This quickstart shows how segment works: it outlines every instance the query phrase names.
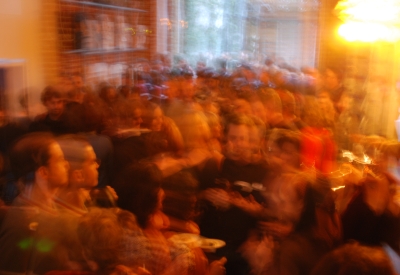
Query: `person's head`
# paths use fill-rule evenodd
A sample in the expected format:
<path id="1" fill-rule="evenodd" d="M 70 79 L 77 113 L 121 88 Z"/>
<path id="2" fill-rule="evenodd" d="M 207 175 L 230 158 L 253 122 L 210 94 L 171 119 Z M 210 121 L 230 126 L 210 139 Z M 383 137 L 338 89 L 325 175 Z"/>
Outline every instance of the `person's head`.
<path id="1" fill-rule="evenodd" d="M 142 108 L 139 106 L 134 106 L 136 107 L 132 108 L 132 128 L 136 129 L 140 129 L 143 122 L 142 115 Z"/>
<path id="2" fill-rule="evenodd" d="M 58 118 L 63 113 L 65 108 L 65 104 L 63 94 L 56 88 L 51 86 L 47 86 L 44 90 L 41 95 L 41 100 L 43 104 L 46 108 L 50 117 L 54 118 Z"/>
<path id="3" fill-rule="evenodd" d="M 181 116 L 177 124 L 179 128 L 181 134 L 186 148 L 196 148 L 203 147 L 207 146 L 207 144 L 210 138 L 210 129 L 207 123 L 207 118 L 200 112 L 187 112 Z"/>
<path id="4" fill-rule="evenodd" d="M 180 96 L 183 101 L 190 102 L 192 101 L 195 93 L 195 86 L 194 81 L 190 78 L 188 79 L 183 79 L 180 83 Z"/>
<path id="5" fill-rule="evenodd" d="M 395 274 L 388 257 L 384 252 L 382 248 L 362 246 L 362 245 L 353 243 L 344 245 L 324 256 L 311 273 L 313 275 L 378 275 L 393 275 Z"/>
<path id="6" fill-rule="evenodd" d="M 252 109 L 251 105 L 247 96 L 242 95 L 234 100 L 233 99 L 233 104 L 234 112 L 239 115 L 251 115 L 252 113 Z"/>
<path id="7" fill-rule="evenodd" d="M 130 95 L 130 87 L 125 85 L 123 85 L 118 87 L 118 90 L 119 96 L 120 94 L 123 98 L 128 99 Z"/>
<path id="8" fill-rule="evenodd" d="M 69 167 L 68 162 L 65 161 L 63 153 L 59 145 L 54 138 L 50 134 L 38 133 L 34 133 L 23 137 L 15 143 L 10 153 L 10 162 L 13 173 L 16 179 L 26 183 L 31 179 L 35 183 L 45 184 L 48 189 L 52 189 L 65 186 L 68 182 L 68 171 Z"/>
<path id="9" fill-rule="evenodd" d="M 250 139 L 251 131 L 254 127 L 254 123 L 249 117 L 242 115 L 232 115 L 228 120 L 226 126 L 225 132 L 226 148 L 226 157 L 235 161 L 248 161 L 251 153 Z"/>
<path id="10" fill-rule="evenodd" d="M 114 102 L 117 98 L 117 93 L 114 87 L 110 85 L 104 85 L 100 88 L 99 97 L 105 101 L 105 102 L 110 103 Z"/>
<path id="11" fill-rule="evenodd" d="M 119 197 L 118 199 L 118 203 L 120 207 L 133 213 L 137 218 L 138 224 L 143 228 L 145 228 L 152 214 L 159 210 L 162 204 L 162 191 L 161 186 L 162 176 L 161 172 L 156 165 L 148 162 L 133 164 L 129 166 L 120 174 L 115 183 L 115 188 Z"/>
<path id="12" fill-rule="evenodd" d="M 65 158 L 69 163 L 70 168 L 69 179 L 69 186 L 72 188 L 81 188 L 90 189 L 98 185 L 98 169 L 99 165 L 93 148 L 85 138 L 78 136 L 67 136 L 58 139 L 58 143 L 59 143 L 64 153 Z"/>
<path id="13" fill-rule="evenodd" d="M 129 254 L 129 263 L 126 260 L 122 251 L 124 242 L 124 229 L 128 228 L 137 232 L 141 236 L 141 232 L 137 225 L 136 220 L 133 214 L 117 208 L 111 209 L 105 209 L 91 208 L 89 212 L 80 218 L 77 228 L 77 234 L 83 250 L 84 257 L 92 264 L 88 265 L 98 274 L 133 274 L 131 273 L 117 273 L 120 266 L 124 264 L 130 264 L 124 268 L 139 266 L 143 264 L 140 254 L 145 252 L 139 251 L 139 255 Z M 141 247 L 140 241 L 144 239 L 136 238 L 138 247 Z"/>
<path id="14" fill-rule="evenodd" d="M 209 128 L 210 128 L 210 134 L 212 138 L 220 139 L 222 136 L 222 131 L 221 120 L 219 116 L 216 113 L 212 112 L 206 112 L 203 114 L 205 114 Z"/>
<path id="15" fill-rule="evenodd" d="M 75 88 L 80 89 L 82 89 L 84 87 L 84 83 L 82 75 L 78 74 L 74 74 L 73 76 L 72 74 L 71 80 Z"/>
<path id="16" fill-rule="evenodd" d="M 194 218 L 196 213 L 195 211 L 196 207 L 197 198 L 196 197 L 198 186 L 198 181 L 194 178 L 192 174 L 188 172 L 179 172 L 167 178 L 163 182 L 163 188 L 165 191 L 166 196 L 163 205 L 163 212 L 168 215 L 182 220 L 189 220 Z"/>
<path id="17" fill-rule="evenodd" d="M 164 116 L 163 112 L 159 105 L 149 102 L 145 107 L 146 109 L 144 119 L 144 126 L 149 129 L 153 131 L 161 131 L 163 126 Z"/>
<path id="18" fill-rule="evenodd" d="M 266 121 L 269 125 L 275 125 L 280 122 L 281 122 L 283 118 L 282 115 L 282 103 L 280 98 L 278 94 L 272 89 L 262 89 L 257 93 L 258 97 L 263 104 L 265 109 Z"/>
<path id="19" fill-rule="evenodd" d="M 257 94 L 255 94 L 251 96 L 249 100 L 251 107 L 252 111 L 252 115 L 259 118 L 260 119 L 265 123 L 268 123 L 267 116 L 267 112 L 266 107 L 263 102 Z"/>
<path id="20" fill-rule="evenodd" d="M 296 115 L 296 101 L 292 93 L 286 90 L 282 90 L 278 93 L 281 100 L 282 106 L 282 113 L 283 117 L 286 122 L 291 122 L 295 119 Z"/>
<path id="21" fill-rule="evenodd" d="M 326 121 L 324 117 L 324 115 L 316 98 L 312 96 L 305 96 L 303 111 L 301 115 L 301 118 L 306 125 L 312 127 L 320 128 L 325 126 L 326 125 Z"/>
<path id="22" fill-rule="evenodd" d="M 250 117 L 254 124 L 255 125 L 251 127 L 250 134 L 250 147 L 251 153 L 255 158 L 254 160 L 262 156 L 262 152 L 266 135 L 266 127 L 265 122 L 258 117 L 254 116 Z"/>
<path id="23" fill-rule="evenodd" d="M 340 73 L 336 70 L 331 68 L 327 68 L 324 73 L 324 87 L 330 91 L 337 89 L 340 86 L 341 82 L 341 77 Z"/>
<path id="24" fill-rule="evenodd" d="M 299 169 L 301 161 L 300 158 L 300 144 L 301 144 L 299 135 L 293 131 L 281 129 L 275 129 L 271 134 L 267 150 L 269 154 L 269 160 L 272 166 L 278 167 L 284 171 L 288 170 Z"/>

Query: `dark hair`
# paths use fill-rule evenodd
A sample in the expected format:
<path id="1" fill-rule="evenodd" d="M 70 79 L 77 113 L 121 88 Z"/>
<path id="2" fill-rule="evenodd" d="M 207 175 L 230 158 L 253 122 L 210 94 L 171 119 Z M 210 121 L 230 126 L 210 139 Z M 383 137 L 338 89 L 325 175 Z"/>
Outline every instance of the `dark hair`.
<path id="1" fill-rule="evenodd" d="M 143 127 L 146 128 L 150 128 L 153 118 L 154 113 L 157 108 L 161 108 L 158 104 L 148 101 L 149 102 L 144 102 L 143 111 L 144 109 L 143 116 Z"/>
<path id="2" fill-rule="evenodd" d="M 285 143 L 289 143 L 293 145 L 294 145 L 297 151 L 300 152 L 301 146 L 300 136 L 296 133 L 296 132 L 284 129 L 276 129 L 274 135 L 276 135 L 275 138 L 275 142 L 278 146 L 280 149 Z"/>
<path id="3" fill-rule="evenodd" d="M 229 131 L 229 127 L 230 125 L 234 125 L 237 126 L 242 125 L 246 126 L 250 128 L 255 126 L 254 121 L 249 117 L 245 115 L 231 114 L 227 119 L 225 127 L 225 134 Z"/>
<path id="4" fill-rule="evenodd" d="M 28 176 L 32 175 L 39 167 L 47 165 L 50 158 L 50 145 L 56 142 L 54 138 L 51 134 L 45 133 L 33 133 L 24 136 L 15 143 L 10 152 L 10 162 L 12 171 L 14 176 L 17 180 L 21 179 L 26 180 Z"/>
<path id="5" fill-rule="evenodd" d="M 41 100 L 44 105 L 48 100 L 49 100 L 53 98 L 62 99 L 63 97 L 62 93 L 57 89 L 53 86 L 47 86 L 43 91 L 41 95 Z"/>
<path id="6" fill-rule="evenodd" d="M 109 103 L 109 100 L 107 96 L 107 92 L 111 89 L 114 89 L 114 86 L 112 86 L 106 83 L 102 83 L 101 85 L 100 83 L 99 96 L 100 98 L 106 102 Z"/>
<path id="7" fill-rule="evenodd" d="M 91 146 L 87 138 L 83 136 L 77 135 L 67 135 L 56 138 L 58 142 L 64 154 L 65 158 L 69 163 L 71 170 L 80 169 L 87 158 L 86 147 Z"/>
<path id="8" fill-rule="evenodd" d="M 158 193 L 161 187 L 162 175 L 160 171 L 155 164 L 148 162 L 142 162 L 135 164 L 129 165 L 119 176 L 115 184 L 115 188 L 118 195 L 118 204 L 120 208 L 127 210 L 133 213 L 137 218 L 138 223 L 142 228 L 146 227 L 150 217 L 155 212 L 158 202 Z"/>
<path id="9" fill-rule="evenodd" d="M 195 206 L 196 196 L 198 189 L 198 182 L 194 176 L 190 173 L 181 171 L 167 178 L 163 182 L 163 188 L 165 191 L 166 196 L 163 205 L 163 212 L 170 216 L 180 219 L 184 220 L 188 220 L 194 217 L 195 213 Z"/>
<path id="10" fill-rule="evenodd" d="M 89 212 L 80 218 L 77 228 L 77 235 L 87 257 L 91 260 L 95 261 L 98 265 L 100 272 L 107 274 L 107 272 L 112 270 L 119 264 L 121 264 L 120 249 L 122 239 L 123 231 L 118 221 L 117 212 L 116 214 L 117 209 L 103 209 L 91 208 Z"/>

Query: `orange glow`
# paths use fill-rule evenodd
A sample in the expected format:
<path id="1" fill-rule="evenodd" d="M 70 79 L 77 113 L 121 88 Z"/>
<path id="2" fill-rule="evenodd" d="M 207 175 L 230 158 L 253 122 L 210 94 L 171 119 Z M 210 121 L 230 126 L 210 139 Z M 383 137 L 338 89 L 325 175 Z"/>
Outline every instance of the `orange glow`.
<path id="1" fill-rule="evenodd" d="M 339 34 L 348 41 L 359 41 L 366 42 L 385 41 L 394 42 L 400 40 L 400 2 L 397 0 L 341 0 L 334 9 L 340 19 L 344 21 L 344 24 L 339 27 Z"/>
<path id="2" fill-rule="evenodd" d="M 340 26 L 338 31 L 341 36 L 348 41 L 352 42 L 353 41 L 370 42 L 381 41 L 385 41 L 394 42 L 400 39 L 399 29 L 395 27 L 377 23 L 352 22 L 347 22 Z"/>

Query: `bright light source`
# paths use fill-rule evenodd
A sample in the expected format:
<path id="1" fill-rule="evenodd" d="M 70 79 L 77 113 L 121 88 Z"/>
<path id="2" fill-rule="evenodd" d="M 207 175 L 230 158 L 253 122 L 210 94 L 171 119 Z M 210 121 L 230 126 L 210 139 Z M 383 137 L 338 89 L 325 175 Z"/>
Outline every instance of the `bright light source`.
<path id="1" fill-rule="evenodd" d="M 347 40 L 352 41 L 372 42 L 377 41 L 385 41 L 394 42 L 400 40 L 400 0 L 341 0 L 334 9 L 340 19 L 344 20 L 344 24 L 339 27 L 339 34 Z"/>
<path id="2" fill-rule="evenodd" d="M 348 41 L 352 42 L 353 41 L 369 42 L 382 41 L 388 41 L 392 42 L 396 41 L 400 39 L 399 33 L 399 29 L 395 27 L 377 23 L 352 22 L 348 22 L 341 25 L 338 30 L 339 34 Z"/>

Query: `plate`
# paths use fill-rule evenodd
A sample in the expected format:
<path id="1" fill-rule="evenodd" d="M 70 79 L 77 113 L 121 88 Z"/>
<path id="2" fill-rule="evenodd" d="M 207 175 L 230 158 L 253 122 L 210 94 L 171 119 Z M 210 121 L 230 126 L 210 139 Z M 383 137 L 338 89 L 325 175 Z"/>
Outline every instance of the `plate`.
<path id="1" fill-rule="evenodd" d="M 198 246 L 207 252 L 215 252 L 216 250 L 217 249 L 225 246 L 226 244 L 224 241 L 217 239 L 201 238 L 200 241 L 200 246 Z"/>
<path id="2" fill-rule="evenodd" d="M 186 245 L 191 248 L 199 247 L 200 246 L 201 238 L 199 235 L 187 233 L 179 233 L 181 234 L 176 234 L 171 237 L 170 239 L 174 242 L 181 243 Z"/>
<path id="3" fill-rule="evenodd" d="M 218 239 L 212 239 L 199 236 L 200 235 L 185 233 L 179 233 L 181 234 L 176 234 L 171 237 L 170 240 L 177 243 L 181 243 L 186 245 L 190 248 L 196 248 L 198 247 L 202 249 L 206 252 L 214 252 L 219 248 L 223 247 L 227 244 L 223 241 Z"/>

